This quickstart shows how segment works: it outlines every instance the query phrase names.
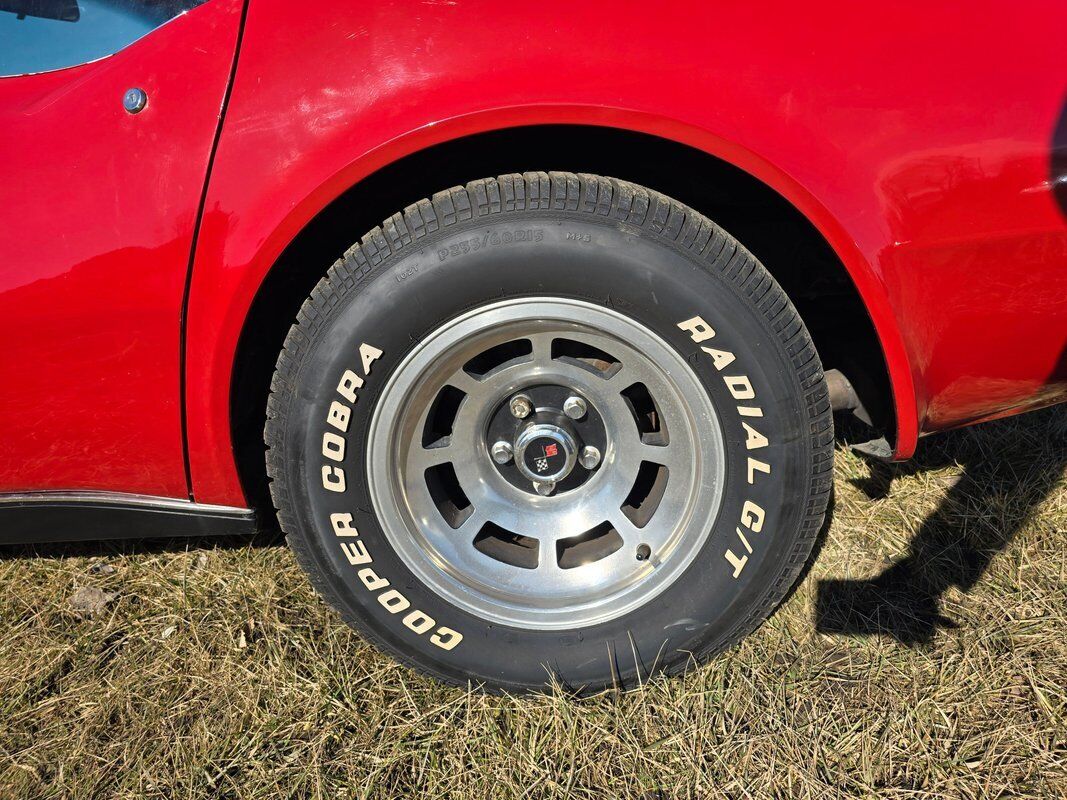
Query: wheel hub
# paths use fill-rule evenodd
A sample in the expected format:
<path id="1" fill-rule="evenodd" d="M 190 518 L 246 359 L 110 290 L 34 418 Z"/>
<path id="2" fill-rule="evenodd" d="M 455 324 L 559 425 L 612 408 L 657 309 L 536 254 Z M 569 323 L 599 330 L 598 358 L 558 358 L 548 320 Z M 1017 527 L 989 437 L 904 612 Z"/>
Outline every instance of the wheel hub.
<path id="1" fill-rule="evenodd" d="M 577 462 L 578 450 L 578 443 L 574 435 L 563 426 L 547 422 L 534 422 L 523 427 L 516 439 L 514 446 L 515 459 L 518 470 L 534 484 L 553 484 L 566 478 L 571 472 Z"/>
<path id="2" fill-rule="evenodd" d="M 554 496 L 580 488 L 599 465 L 608 440 L 604 419 L 594 404 L 582 397 L 574 386 L 554 384 L 535 384 L 514 395 L 505 391 L 495 404 L 486 432 L 485 449 L 498 474 L 524 493 Z M 525 412 L 522 416 L 516 415 L 515 408 Z"/>

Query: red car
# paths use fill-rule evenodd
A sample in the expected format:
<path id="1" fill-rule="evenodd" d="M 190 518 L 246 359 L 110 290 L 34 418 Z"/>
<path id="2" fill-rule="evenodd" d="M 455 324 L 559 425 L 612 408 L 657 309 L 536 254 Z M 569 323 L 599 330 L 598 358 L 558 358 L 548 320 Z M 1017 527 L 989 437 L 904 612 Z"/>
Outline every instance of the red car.
<path id="1" fill-rule="evenodd" d="M 297 7 L 279 0 L 0 0 L 0 335 L 0 536 L 6 541 L 247 532 L 276 518 L 319 592 L 368 638 L 403 661 L 447 681 L 521 692 L 554 680 L 579 690 L 627 684 L 719 653 L 760 624 L 793 585 L 810 554 L 830 497 L 834 418 L 850 443 L 881 459 L 907 459 L 921 435 L 1067 400 L 1067 75 L 1056 31 L 1067 30 L 1067 5 L 1057 0 L 959 11 L 934 4 L 663 3 L 655 8 L 614 3 L 315 2 Z"/>

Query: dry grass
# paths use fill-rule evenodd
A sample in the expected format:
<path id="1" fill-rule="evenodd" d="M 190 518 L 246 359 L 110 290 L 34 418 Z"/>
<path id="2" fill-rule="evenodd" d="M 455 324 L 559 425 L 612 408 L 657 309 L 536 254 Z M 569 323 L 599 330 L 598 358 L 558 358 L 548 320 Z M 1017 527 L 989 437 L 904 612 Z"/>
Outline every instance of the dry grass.
<path id="1" fill-rule="evenodd" d="M 679 680 L 658 680 L 636 692 L 575 701 L 559 695 L 524 699 L 494 698 L 442 687 L 395 665 L 366 646 L 315 599 L 287 549 L 267 543 L 145 543 L 5 550 L 0 565 L 0 776 L 1 797 L 422 797 L 729 797 L 869 795 L 912 797 L 1067 797 L 1067 486 L 1067 413 L 1062 408 L 925 441 L 914 465 L 875 469 L 850 452 L 838 451 L 836 511 L 819 560 L 789 602 L 743 647 Z M 87 586 L 117 594 L 98 614 L 79 620 L 69 602 L 77 587 Z"/>

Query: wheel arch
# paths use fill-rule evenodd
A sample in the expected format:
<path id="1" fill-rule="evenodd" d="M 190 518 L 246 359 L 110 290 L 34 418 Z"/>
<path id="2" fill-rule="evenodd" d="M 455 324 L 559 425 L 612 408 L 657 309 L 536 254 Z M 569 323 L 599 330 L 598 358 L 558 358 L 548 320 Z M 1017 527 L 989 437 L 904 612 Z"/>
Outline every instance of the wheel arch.
<path id="1" fill-rule="evenodd" d="M 827 367 L 843 367 L 879 420 L 900 459 L 914 450 L 918 427 L 914 387 L 901 336 L 881 282 L 846 231 L 809 192 L 772 165 L 740 146 L 674 123 L 627 114 L 626 125 L 600 108 L 594 113 L 576 113 L 572 122 L 532 125 L 526 112 L 423 129 L 365 155 L 325 181 L 315 195 L 293 204 L 284 228 L 263 236 L 259 261 L 267 265 L 255 281 L 233 350 L 227 390 L 227 418 L 237 476 L 245 498 L 254 507 L 268 509 L 261 434 L 265 401 L 274 360 L 298 306 L 329 265 L 358 237 L 392 213 L 432 192 L 476 178 L 516 171 L 555 169 L 605 174 L 642 184 L 680 200 L 717 221 L 757 255 L 785 288 L 810 327 Z M 853 326 L 848 337 L 835 335 L 846 323 Z M 204 496 L 234 498 L 213 489 Z M 780 236 L 783 223 L 795 236 Z M 212 457 L 225 463 L 229 453 Z M 558 113 L 544 116 L 558 121 Z"/>

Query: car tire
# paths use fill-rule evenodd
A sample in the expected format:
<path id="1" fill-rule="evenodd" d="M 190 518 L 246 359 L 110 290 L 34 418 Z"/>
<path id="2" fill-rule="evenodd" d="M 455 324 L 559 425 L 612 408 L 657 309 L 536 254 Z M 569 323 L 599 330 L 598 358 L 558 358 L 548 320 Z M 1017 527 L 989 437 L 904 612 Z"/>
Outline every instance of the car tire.
<path id="1" fill-rule="evenodd" d="M 634 686 L 656 672 L 677 673 L 732 646 L 769 615 L 802 573 L 823 521 L 831 486 L 833 428 L 828 395 L 818 354 L 794 306 L 763 266 L 731 236 L 699 213 L 654 191 L 616 179 L 566 173 L 525 173 L 477 181 L 433 195 L 392 216 L 346 252 L 314 289 L 287 336 L 271 386 L 265 435 L 273 501 L 288 542 L 319 593 L 366 638 L 402 662 L 449 683 L 517 693 L 557 685 L 579 693 Z"/>

